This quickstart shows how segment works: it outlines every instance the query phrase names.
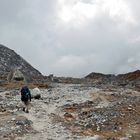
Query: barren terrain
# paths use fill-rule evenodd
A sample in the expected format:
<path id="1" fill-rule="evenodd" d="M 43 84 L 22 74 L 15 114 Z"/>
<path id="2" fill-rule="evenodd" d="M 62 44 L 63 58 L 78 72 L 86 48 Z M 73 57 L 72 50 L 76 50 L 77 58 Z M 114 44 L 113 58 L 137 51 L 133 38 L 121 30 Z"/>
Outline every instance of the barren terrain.
<path id="1" fill-rule="evenodd" d="M 41 99 L 38 100 L 32 99 L 30 111 L 28 114 L 22 111 L 22 105 L 20 101 L 20 94 L 19 90 L 15 90 L 1 91 L 0 96 L 0 139 L 3 140 L 53 140 L 120 140 L 139 140 L 140 138 L 140 92 L 130 89 L 119 88 L 107 89 L 96 88 L 91 86 L 80 84 L 52 84 L 52 87 L 48 89 L 40 89 L 41 95 Z M 30 91 L 33 92 L 33 90 Z"/>

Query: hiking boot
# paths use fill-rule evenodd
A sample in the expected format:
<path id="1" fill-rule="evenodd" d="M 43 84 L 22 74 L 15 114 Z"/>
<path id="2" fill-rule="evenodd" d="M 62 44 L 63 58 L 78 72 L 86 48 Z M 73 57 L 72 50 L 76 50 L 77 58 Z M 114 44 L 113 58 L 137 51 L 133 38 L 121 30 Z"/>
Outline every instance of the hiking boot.
<path id="1" fill-rule="evenodd" d="M 29 113 L 28 109 L 27 111 L 26 109 L 26 113 Z"/>
<path id="2" fill-rule="evenodd" d="M 23 111 L 25 112 L 25 107 L 23 107 Z"/>

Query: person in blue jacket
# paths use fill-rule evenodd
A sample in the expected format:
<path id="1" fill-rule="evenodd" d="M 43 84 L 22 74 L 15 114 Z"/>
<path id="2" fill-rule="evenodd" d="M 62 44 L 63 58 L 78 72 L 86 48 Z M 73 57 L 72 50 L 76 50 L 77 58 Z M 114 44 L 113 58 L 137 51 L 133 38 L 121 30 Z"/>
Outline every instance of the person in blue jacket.
<path id="1" fill-rule="evenodd" d="M 24 105 L 23 110 L 24 112 L 29 113 L 29 105 L 31 101 L 31 94 L 29 88 L 27 86 L 23 86 L 21 89 L 21 101 L 22 101 Z"/>

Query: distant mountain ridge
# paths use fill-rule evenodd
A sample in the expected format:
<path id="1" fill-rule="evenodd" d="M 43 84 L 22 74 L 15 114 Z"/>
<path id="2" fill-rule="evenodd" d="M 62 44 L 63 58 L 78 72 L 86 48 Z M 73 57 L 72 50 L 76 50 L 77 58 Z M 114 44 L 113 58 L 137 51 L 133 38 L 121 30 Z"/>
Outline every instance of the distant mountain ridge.
<path id="1" fill-rule="evenodd" d="M 26 61 L 19 55 L 13 50 L 12 50 L 5 46 L 0 44 L 0 77 L 2 78 L 6 78 L 9 72 L 15 70 L 15 69 L 19 69 L 27 78 L 28 79 L 33 80 L 34 78 L 41 77 L 42 75 L 39 71 L 34 68 Z"/>
<path id="2" fill-rule="evenodd" d="M 140 79 L 140 70 L 135 70 L 137 71 L 130 72 L 123 74 L 116 75 L 110 74 L 105 74 L 93 72 L 89 74 L 86 76 L 85 77 L 85 78 L 90 79 L 95 79 L 108 78 L 112 78 L 110 77 L 124 80 L 131 80 L 129 81 L 133 80 L 131 81 L 135 80 Z"/>
<path id="3" fill-rule="evenodd" d="M 93 72 L 84 77 L 86 78 L 93 79 L 106 78 L 114 77 L 115 75 L 110 74 L 106 74 Z"/>
<path id="4" fill-rule="evenodd" d="M 123 79 L 124 80 L 134 81 L 132 80 L 139 80 L 140 78 L 140 70 L 138 70 L 124 74 L 120 74 L 116 77 Z"/>

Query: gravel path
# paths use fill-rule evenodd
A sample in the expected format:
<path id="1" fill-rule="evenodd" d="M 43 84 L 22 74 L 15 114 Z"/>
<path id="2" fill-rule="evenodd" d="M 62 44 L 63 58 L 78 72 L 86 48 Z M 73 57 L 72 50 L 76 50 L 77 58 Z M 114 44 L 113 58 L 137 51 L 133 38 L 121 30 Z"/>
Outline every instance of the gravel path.
<path id="1" fill-rule="evenodd" d="M 85 87 L 80 85 L 64 84 L 57 84 L 52 86 L 55 87 L 48 90 L 43 90 L 41 91 L 42 99 L 44 100 L 32 100 L 30 112 L 29 114 L 23 113 L 23 114 L 25 117 L 33 122 L 33 128 L 38 132 L 35 134 L 28 134 L 23 137 L 19 138 L 16 139 L 19 140 L 72 140 L 76 139 L 83 140 L 81 139 L 87 140 L 85 139 L 91 140 L 89 139 L 95 140 L 99 137 L 98 136 L 92 137 L 87 137 L 83 136 L 83 137 L 74 136 L 63 127 L 61 123 L 53 123 L 52 121 L 52 117 L 54 114 L 57 115 L 62 116 L 61 111 L 60 113 L 59 107 L 63 106 L 63 105 L 75 103 L 80 103 L 85 101 L 90 100 L 91 96 L 90 92 L 91 93 L 98 91 L 99 90 L 92 87 Z"/>

